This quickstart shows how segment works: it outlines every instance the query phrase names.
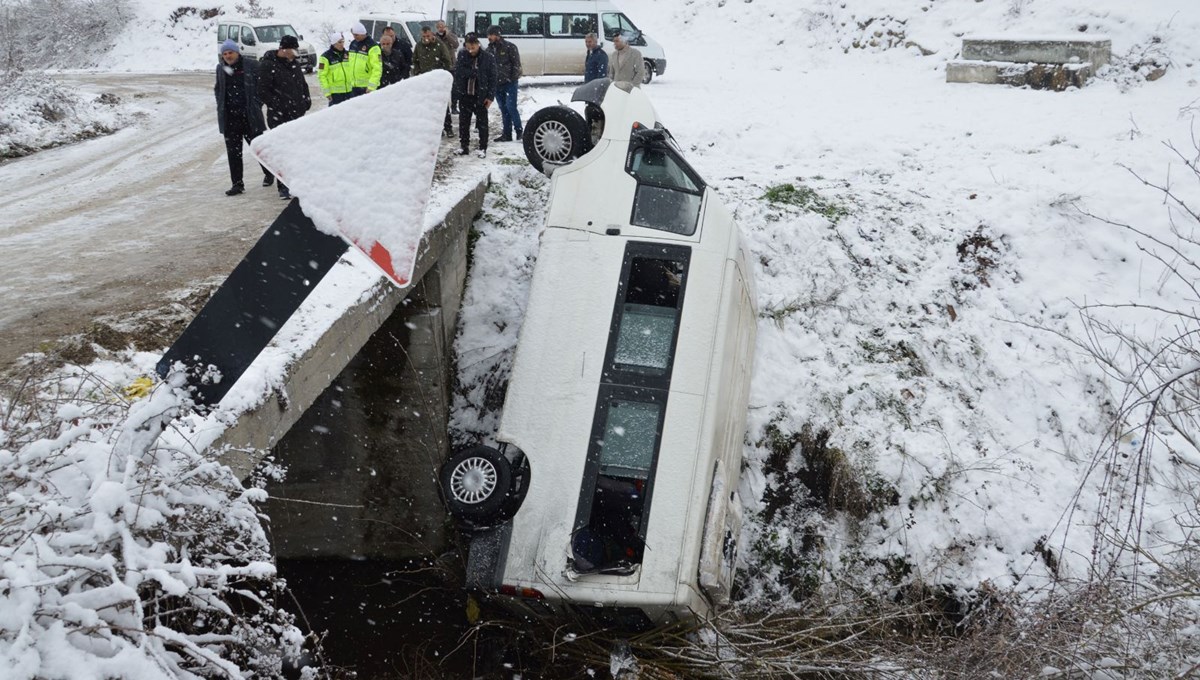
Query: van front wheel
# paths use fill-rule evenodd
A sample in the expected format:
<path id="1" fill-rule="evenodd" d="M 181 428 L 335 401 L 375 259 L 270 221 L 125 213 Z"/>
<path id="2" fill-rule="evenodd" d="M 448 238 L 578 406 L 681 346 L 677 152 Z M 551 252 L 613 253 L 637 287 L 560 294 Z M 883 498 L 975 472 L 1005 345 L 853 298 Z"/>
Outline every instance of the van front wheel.
<path id="1" fill-rule="evenodd" d="M 445 503 L 451 515 L 458 520 L 469 524 L 483 526 L 497 519 L 508 497 L 512 481 L 511 464 L 505 456 L 495 449 L 484 446 L 478 446 L 456 452 L 442 467 L 439 476 L 439 480 Z"/>
<path id="2" fill-rule="evenodd" d="M 649 60 L 644 60 L 644 66 L 642 78 L 642 84 L 645 85 L 650 83 L 655 75 L 655 67 L 653 62 Z"/>
<path id="3" fill-rule="evenodd" d="M 587 123 L 579 113 L 567 106 L 552 106 L 537 111 L 525 125 L 523 136 L 524 149 L 528 160 L 536 170 L 544 172 L 546 163 L 561 165 L 577 158 L 586 152 L 588 133 Z"/>

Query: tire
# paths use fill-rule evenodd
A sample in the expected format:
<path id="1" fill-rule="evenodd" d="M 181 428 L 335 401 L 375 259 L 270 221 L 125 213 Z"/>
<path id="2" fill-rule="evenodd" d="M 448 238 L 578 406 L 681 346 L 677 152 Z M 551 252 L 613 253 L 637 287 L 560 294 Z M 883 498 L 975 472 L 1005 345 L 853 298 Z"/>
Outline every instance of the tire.
<path id="1" fill-rule="evenodd" d="M 500 521 L 501 512 L 509 498 L 512 484 L 512 470 L 509 461 L 498 450 L 485 446 L 476 446 L 456 453 L 441 467 L 439 480 L 444 502 L 450 514 L 458 520 L 476 526 L 486 526 Z"/>
<path id="2" fill-rule="evenodd" d="M 511 479 L 508 496 L 497 518 L 501 521 L 505 521 L 513 517 L 522 504 L 528 492 L 530 483 L 530 468 L 528 457 L 521 453 L 511 466 Z"/>
<path id="3" fill-rule="evenodd" d="M 566 163 L 582 155 L 587 150 L 588 126 L 583 117 L 573 109 L 561 105 L 541 109 L 532 116 L 524 127 L 523 144 L 527 159 L 536 170 L 544 172 L 545 162 L 560 164 Z"/>
<path id="4" fill-rule="evenodd" d="M 655 75 L 655 68 L 653 62 L 648 60 L 644 60 L 644 67 L 642 79 L 642 84 L 645 85 L 649 84 L 653 79 Z"/>
<path id="5" fill-rule="evenodd" d="M 597 145 L 602 137 L 604 131 L 605 119 L 603 111 L 601 107 L 592 103 L 587 103 L 585 111 L 585 121 L 588 129 L 587 148 L 585 152 L 589 151 Z"/>

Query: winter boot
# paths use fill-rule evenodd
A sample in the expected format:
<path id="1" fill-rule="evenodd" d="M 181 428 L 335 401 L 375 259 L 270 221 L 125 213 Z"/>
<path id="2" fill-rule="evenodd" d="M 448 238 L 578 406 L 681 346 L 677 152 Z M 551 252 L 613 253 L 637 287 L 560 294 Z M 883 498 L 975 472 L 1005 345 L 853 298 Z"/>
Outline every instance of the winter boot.
<path id="1" fill-rule="evenodd" d="M 238 195 L 244 193 L 244 185 L 241 183 L 236 183 L 224 193 L 228 196 L 233 196 Z"/>
<path id="2" fill-rule="evenodd" d="M 275 181 L 274 175 L 264 175 L 262 182 L 262 187 L 268 187 L 272 185 Z"/>

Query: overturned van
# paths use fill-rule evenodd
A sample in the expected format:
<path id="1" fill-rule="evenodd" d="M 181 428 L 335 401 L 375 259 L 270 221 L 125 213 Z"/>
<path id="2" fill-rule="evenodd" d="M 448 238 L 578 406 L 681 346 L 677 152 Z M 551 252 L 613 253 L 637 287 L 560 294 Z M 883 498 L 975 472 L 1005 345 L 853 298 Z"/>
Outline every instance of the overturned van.
<path id="1" fill-rule="evenodd" d="M 702 617 L 729 598 L 742 516 L 738 492 L 757 313 L 748 255 L 730 213 L 685 159 L 643 92 L 598 81 L 587 86 L 589 104 L 603 109 L 604 125 L 583 155 L 553 170 L 548 211 L 495 447 L 478 447 L 456 453 L 441 470 L 442 491 L 451 514 L 473 531 L 468 576 L 476 588 L 513 597 L 508 603 L 540 609 L 565 609 L 634 628 Z"/>

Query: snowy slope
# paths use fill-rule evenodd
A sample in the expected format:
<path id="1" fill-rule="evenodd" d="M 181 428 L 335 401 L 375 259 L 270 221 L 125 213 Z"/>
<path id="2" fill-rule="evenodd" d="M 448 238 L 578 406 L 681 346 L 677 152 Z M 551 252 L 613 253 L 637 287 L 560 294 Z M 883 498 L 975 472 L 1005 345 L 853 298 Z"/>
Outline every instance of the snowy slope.
<path id="1" fill-rule="evenodd" d="M 1084 216 L 1080 209 L 1164 235 L 1167 223 L 1161 195 L 1138 185 L 1122 164 L 1154 179 L 1164 178 L 1173 160 L 1162 141 L 1188 145 L 1191 114 L 1200 98 L 1196 85 L 1200 7 L 1191 2 L 924 2 L 897 9 L 894 2 L 653 1 L 628 10 L 636 23 L 666 46 L 668 73 L 649 87 L 656 108 L 699 170 L 734 210 L 758 257 L 761 321 L 743 497 L 773 522 L 752 528 L 746 563 L 750 591 L 773 595 L 801 580 L 788 570 L 860 574 L 901 573 L 905 579 L 970 590 L 986 580 L 997 586 L 1038 587 L 1053 576 L 1085 577 L 1092 549 L 1101 475 L 1086 478 L 1119 390 L 1079 348 L 1055 334 L 1083 337 L 1075 303 L 1100 300 L 1156 304 L 1180 298 L 1127 233 Z M 1102 31 L 1113 38 L 1115 64 L 1087 89 L 1057 94 L 1001 87 L 945 84 L 942 67 L 957 54 L 962 33 L 1070 34 L 1086 27 L 1089 35 Z M 512 266 L 488 267 L 493 280 L 473 284 L 464 331 L 460 345 L 468 375 L 487 356 L 504 361 L 519 311 L 496 323 L 497 307 L 522 294 L 501 283 L 524 282 L 531 242 L 514 238 L 508 216 L 537 215 L 527 184 L 506 187 L 479 247 L 510 248 Z M 807 464 L 796 450 L 783 470 L 769 464 L 768 433 L 796 434 L 806 426 L 823 431 L 866 487 L 867 522 L 848 522 L 849 512 L 817 512 L 793 496 L 794 510 L 770 510 L 763 494 L 805 493 L 787 480 Z M 1164 539 L 1178 530 L 1169 517 L 1180 508 L 1175 492 L 1155 486 L 1148 521 Z M 771 202 L 766 191 L 786 182 L 820 201 L 805 208 Z M 565 89 L 526 90 L 525 113 L 566 98 Z M 486 386 L 477 387 L 458 428 L 485 435 L 491 420 L 471 426 Z M 1169 479 L 1173 467 L 1162 452 L 1151 463 L 1155 479 Z M 1169 67 L 1163 79 L 1145 83 L 1146 59 Z M 896 32 L 893 49 L 870 44 L 876 30 Z M 822 554 L 804 554 L 805 532 L 821 536 Z"/>

